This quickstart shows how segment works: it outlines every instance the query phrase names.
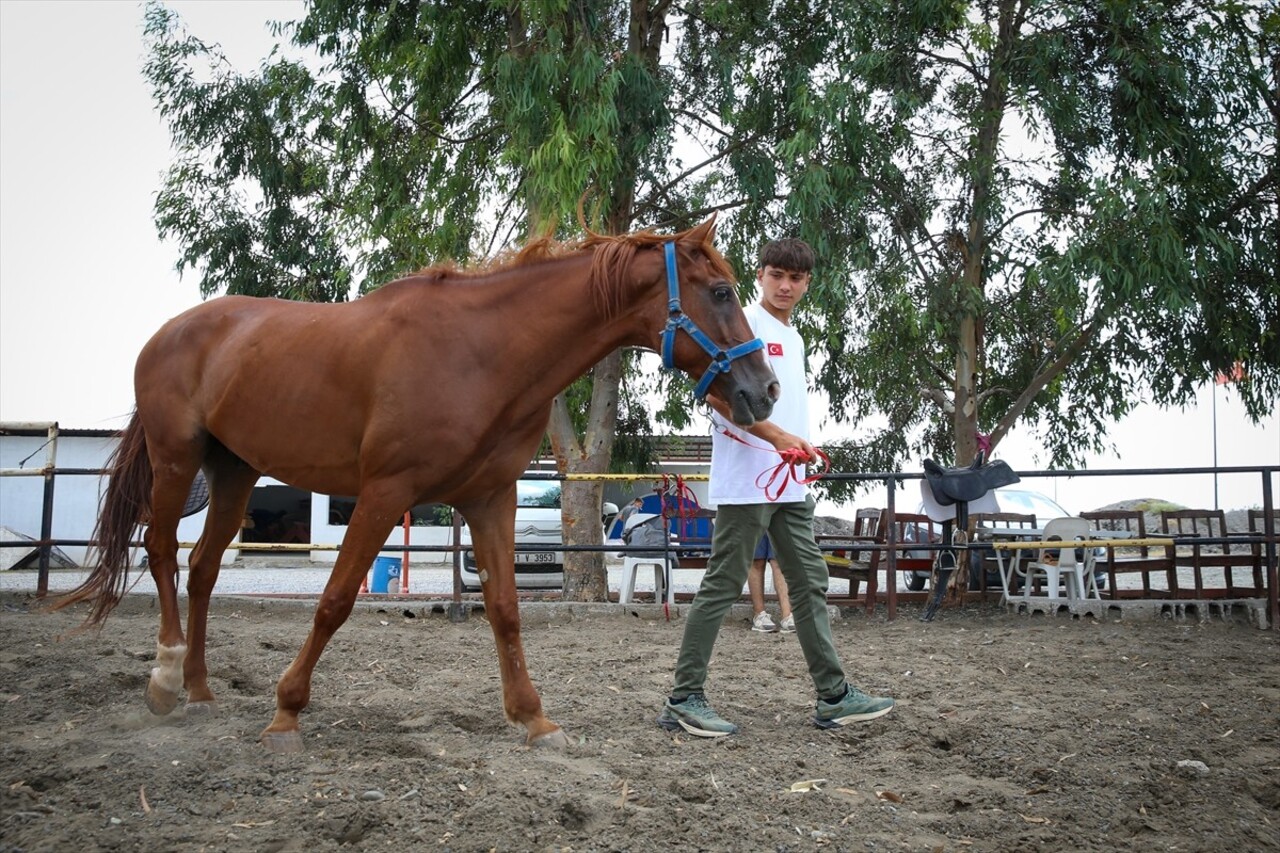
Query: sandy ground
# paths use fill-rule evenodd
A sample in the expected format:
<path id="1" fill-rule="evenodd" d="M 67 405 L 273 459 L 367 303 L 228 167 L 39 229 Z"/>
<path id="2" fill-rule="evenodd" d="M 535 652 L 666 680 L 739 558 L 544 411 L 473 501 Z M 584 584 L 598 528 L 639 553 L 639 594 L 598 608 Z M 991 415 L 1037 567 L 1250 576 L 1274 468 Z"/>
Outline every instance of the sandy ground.
<path id="1" fill-rule="evenodd" d="M 990 604 L 947 609 L 935 623 L 920 623 L 909 609 L 894 622 L 850 612 L 836 621 L 836 640 L 856 684 L 897 697 L 897 711 L 879 720 L 829 733 L 811 726 L 812 693 L 794 636 L 752 634 L 743 610 L 727 621 L 712 666 L 709 700 L 743 732 L 715 742 L 662 732 L 653 721 L 668 688 L 682 624 L 653 606 L 525 605 L 527 659 L 549 715 L 564 725 L 572 746 L 560 751 L 526 748 L 521 731 L 504 722 L 492 637 L 482 612 L 456 623 L 421 603 L 358 607 L 319 663 L 303 725 L 305 754 L 267 755 L 256 741 L 274 709 L 273 683 L 296 653 L 309 627 L 312 604 L 217 598 L 210 623 L 210 671 L 220 705 L 215 715 L 153 718 L 141 702 L 155 650 L 156 614 L 152 596 L 131 595 L 100 632 L 56 638 L 78 624 L 81 613 L 35 614 L 25 593 L 0 593 L 0 851 L 123 850 L 327 851 L 344 849 L 499 850 L 938 850 L 1280 850 L 1280 636 L 1233 621 L 1014 616 Z"/>

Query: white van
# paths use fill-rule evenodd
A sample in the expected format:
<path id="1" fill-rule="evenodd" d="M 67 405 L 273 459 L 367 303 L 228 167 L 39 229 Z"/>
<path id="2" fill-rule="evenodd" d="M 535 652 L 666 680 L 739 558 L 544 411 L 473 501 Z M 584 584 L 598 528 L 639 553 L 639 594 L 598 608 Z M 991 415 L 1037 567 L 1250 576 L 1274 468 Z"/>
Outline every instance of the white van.
<path id="1" fill-rule="evenodd" d="M 517 481 L 517 498 L 515 522 L 515 577 L 517 589 L 563 589 L 563 552 L 555 548 L 562 545 L 561 480 L 522 479 Z M 463 551 L 461 582 L 464 591 L 478 591 L 481 587 L 480 570 L 472 550 Z M 461 541 L 464 547 L 472 544 L 469 526 L 463 523 Z M 617 513 L 617 506 L 606 503 L 602 511 L 610 517 Z"/>

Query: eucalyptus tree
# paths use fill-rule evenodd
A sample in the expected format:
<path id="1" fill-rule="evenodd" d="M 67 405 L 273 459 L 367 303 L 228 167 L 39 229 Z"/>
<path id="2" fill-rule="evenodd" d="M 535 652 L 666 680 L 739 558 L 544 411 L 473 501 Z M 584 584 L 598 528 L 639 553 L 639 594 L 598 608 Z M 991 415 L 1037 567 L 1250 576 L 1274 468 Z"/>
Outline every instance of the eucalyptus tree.
<path id="1" fill-rule="evenodd" d="M 558 225 L 567 236 L 583 198 L 593 228 L 679 227 L 719 210 L 723 238 L 749 292 L 755 250 L 765 238 L 796 234 L 812 242 L 822 260 L 799 324 L 815 352 L 813 383 L 827 391 L 837 420 L 880 425 L 834 456 L 843 470 L 892 470 L 931 452 L 968 460 L 983 432 L 996 444 L 1018 422 L 1040 431 L 1054 463 L 1068 463 L 1104 441 L 1106 425 L 1144 397 L 1176 406 L 1213 372 L 1244 361 L 1248 379 L 1237 386 L 1252 416 L 1264 414 L 1280 383 L 1277 296 L 1277 27 L 1274 9 L 1244 2 L 776 0 L 437 2 L 314 0 L 300 22 L 279 25 L 280 48 L 253 73 L 238 73 L 156 2 L 147 7 L 147 75 L 173 135 L 176 157 L 156 201 L 156 224 L 180 249 L 179 269 L 199 272 L 202 290 L 341 300 L 423 264 L 491 254 Z M 618 382 L 636 357 L 624 352 L 608 358 L 554 405 L 549 440 L 563 471 L 605 469 L 620 412 L 629 425 L 649 422 L 646 399 L 661 400 L 653 418 L 676 429 L 689 424 L 688 382 L 666 374 L 636 376 L 620 397 Z M 567 542 L 598 543 L 597 488 L 566 488 Z M 602 562 L 585 557 L 567 565 L 567 595 L 590 599 L 605 594 Z"/>
<path id="2" fill-rule="evenodd" d="M 856 421 L 878 414 L 884 426 L 838 456 L 845 470 L 894 470 L 932 452 L 967 463 L 984 433 L 995 446 L 1017 423 L 1036 431 L 1053 464 L 1068 465 L 1104 445 L 1107 427 L 1144 399 L 1179 406 L 1216 373 L 1243 362 L 1246 378 L 1234 386 L 1255 420 L 1271 413 L 1280 388 L 1280 14 L 1274 4 L 1221 1 L 1171 2 L 1000 0 L 970 2 L 852 2 L 836 13 L 840 50 L 799 83 L 804 97 L 786 100 L 797 116 L 795 133 L 779 140 L 780 171 L 796 178 L 780 206 L 820 246 L 828 263 L 804 321 L 822 356 L 816 382 L 828 390 L 837 411 Z"/>
<path id="3" fill-rule="evenodd" d="M 156 202 L 156 226 L 180 248 L 179 271 L 197 271 L 203 294 L 226 292 L 317 300 L 343 300 L 410 270 L 449 258 L 485 257 L 557 228 L 567 233 L 584 198 L 594 229 L 617 233 L 640 227 L 681 227 L 702 216 L 715 165 L 727 154 L 712 152 L 688 168 L 672 149 L 681 126 L 701 119 L 689 73 L 661 61 L 670 37 L 671 0 L 621 3 L 602 0 L 437 3 L 408 0 L 313 0 L 300 21 L 276 24 L 279 48 L 253 72 L 242 74 L 157 1 L 146 7 L 147 75 L 177 152 Z M 607 468 L 618 422 L 619 380 L 632 354 L 615 353 L 596 366 L 584 383 L 555 401 L 548 436 L 561 470 L 599 472 Z M 600 544 L 600 485 L 572 483 L 565 490 L 565 531 L 568 544 Z M 606 577 L 600 555 L 574 555 L 567 560 L 566 595 L 589 599 L 604 598 Z M 624 397 L 626 423 L 648 422 L 643 387 Z M 688 413 L 672 402 L 664 411 L 672 423 L 687 423 Z"/>

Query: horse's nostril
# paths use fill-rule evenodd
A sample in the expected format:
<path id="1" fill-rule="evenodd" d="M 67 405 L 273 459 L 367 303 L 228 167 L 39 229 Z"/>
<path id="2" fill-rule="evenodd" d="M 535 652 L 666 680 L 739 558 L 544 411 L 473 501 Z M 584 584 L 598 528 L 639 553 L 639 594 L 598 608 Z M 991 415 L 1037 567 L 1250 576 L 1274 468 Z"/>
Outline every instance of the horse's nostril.
<path id="1" fill-rule="evenodd" d="M 780 395 L 780 385 L 776 380 L 767 386 L 767 393 L 770 399 L 776 402 Z"/>

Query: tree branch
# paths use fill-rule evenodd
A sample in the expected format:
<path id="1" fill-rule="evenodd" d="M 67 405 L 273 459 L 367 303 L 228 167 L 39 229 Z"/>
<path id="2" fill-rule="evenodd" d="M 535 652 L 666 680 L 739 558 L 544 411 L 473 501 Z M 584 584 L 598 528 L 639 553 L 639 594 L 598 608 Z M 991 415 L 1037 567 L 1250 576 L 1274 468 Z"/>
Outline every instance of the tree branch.
<path id="1" fill-rule="evenodd" d="M 1006 412 L 992 432 L 990 437 L 993 449 L 1019 420 L 1032 401 L 1047 385 L 1061 374 L 1097 336 L 1107 316 L 1104 312 L 1099 312 L 1088 325 L 1082 328 L 1067 346 L 1057 349 L 1059 355 L 1032 379 Z"/>
<path id="2" fill-rule="evenodd" d="M 998 386 L 985 389 L 976 395 L 977 406 L 981 408 L 982 403 L 991 397 L 998 395 L 1013 395 L 1014 392 L 1010 389 Z"/>
<path id="3" fill-rule="evenodd" d="M 920 391 L 920 396 L 925 399 L 935 402 L 944 413 L 948 413 L 954 409 L 954 404 L 951 398 L 945 390 L 928 386 L 921 386 Z"/>
<path id="4" fill-rule="evenodd" d="M 691 120 L 695 123 L 703 126 L 714 133 L 722 137 L 731 137 L 732 133 L 711 123 L 701 116 L 698 115 L 685 109 L 682 109 L 677 113 Z"/>
<path id="5" fill-rule="evenodd" d="M 754 134 L 748 137 L 738 140 L 725 147 L 718 153 L 695 165 L 690 167 L 663 185 L 654 189 L 654 194 L 664 194 L 674 186 L 702 169 L 715 163 L 760 138 L 760 134 Z"/>
<path id="6" fill-rule="evenodd" d="M 1069 214 L 1073 212 L 1069 209 L 1063 208 L 1041 207 L 1043 208 L 1032 208 L 1018 212 L 1008 217 L 993 228 L 989 228 L 987 232 L 987 236 L 989 240 L 1002 233 L 1004 229 L 1018 219 L 1027 216 L 1046 213 Z"/>
<path id="7" fill-rule="evenodd" d="M 982 82 L 982 76 L 980 71 L 976 66 L 953 57 L 944 56 L 918 47 L 915 51 L 916 54 L 927 57 L 940 65 L 950 66 L 958 68 L 964 71 L 974 78 L 978 82 Z"/>
<path id="8" fill-rule="evenodd" d="M 687 215 L 692 219 L 699 220 L 713 213 L 729 210 L 752 204 L 761 204 L 776 201 L 784 201 L 788 197 L 784 194 L 775 194 L 764 198 L 746 198 L 738 199 L 689 211 Z M 643 219 L 640 213 L 647 213 L 651 211 L 656 214 L 664 214 L 667 218 L 664 223 L 673 223 L 679 220 L 681 215 L 666 207 L 661 206 L 656 200 L 637 205 L 633 221 Z"/>
<path id="9" fill-rule="evenodd" d="M 1216 226 L 1221 224 L 1237 214 L 1252 202 L 1258 199 L 1264 191 L 1278 184 L 1278 170 L 1273 166 L 1269 171 L 1260 177 L 1228 206 L 1209 219 L 1206 224 L 1210 226 Z"/>

